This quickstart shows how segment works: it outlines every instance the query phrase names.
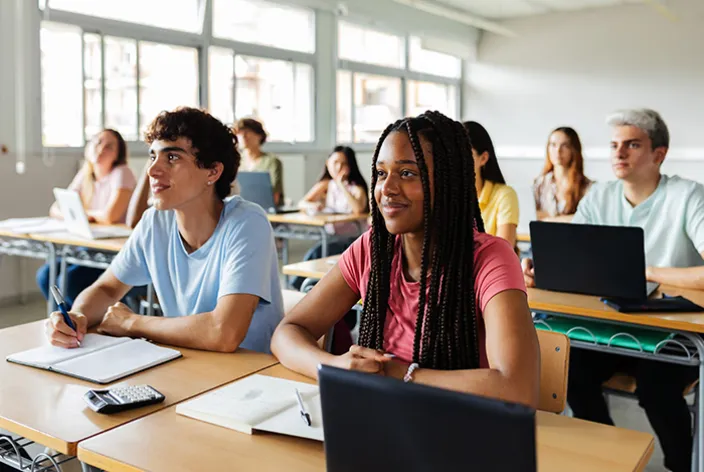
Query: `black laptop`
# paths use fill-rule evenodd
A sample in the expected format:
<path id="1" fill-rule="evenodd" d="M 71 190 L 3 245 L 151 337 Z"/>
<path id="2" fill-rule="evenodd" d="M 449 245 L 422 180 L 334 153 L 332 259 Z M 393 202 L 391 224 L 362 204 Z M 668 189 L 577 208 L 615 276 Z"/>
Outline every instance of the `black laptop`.
<path id="1" fill-rule="evenodd" d="M 277 214 L 300 212 L 300 208 L 293 206 L 276 206 L 274 202 L 273 193 L 273 189 L 270 176 L 268 172 L 243 172 L 238 173 L 237 179 L 240 189 L 240 196 L 246 200 L 250 201 L 259 205 L 267 212 Z"/>
<path id="2" fill-rule="evenodd" d="M 536 287 L 541 289 L 601 296 L 629 300 L 646 300 L 650 294 L 658 288 L 658 284 L 648 284 L 645 277 L 646 267 L 643 229 L 638 227 L 630 227 L 541 222 L 530 222 L 531 243 L 534 262 Z"/>
<path id="3" fill-rule="evenodd" d="M 411 383 L 404 383 L 399 380 L 324 366 L 320 366 L 319 381 L 323 418 L 325 454 L 328 472 L 355 472 L 500 471 L 532 472 L 536 470 L 535 411 L 525 406 Z"/>

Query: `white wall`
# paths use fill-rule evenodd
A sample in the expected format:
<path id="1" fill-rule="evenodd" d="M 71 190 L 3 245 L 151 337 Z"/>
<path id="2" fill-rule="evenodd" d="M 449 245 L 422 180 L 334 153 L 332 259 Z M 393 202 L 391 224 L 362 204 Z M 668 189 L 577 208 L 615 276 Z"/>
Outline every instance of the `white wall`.
<path id="1" fill-rule="evenodd" d="M 604 119 L 614 109 L 630 107 L 648 107 L 658 110 L 667 122 L 671 133 L 671 150 L 663 170 L 704 182 L 704 144 L 701 139 L 704 128 L 704 46 L 704 2 L 697 0 L 669 0 L 666 5 L 680 18 L 674 23 L 644 4 L 571 13 L 546 15 L 504 22 L 506 26 L 519 34 L 518 38 L 508 38 L 486 33 L 480 38 L 477 63 L 468 64 L 465 109 L 465 118 L 477 120 L 486 126 L 498 150 L 502 169 L 510 183 L 520 188 L 528 185 L 541 168 L 547 136 L 554 127 L 565 125 L 574 127 L 581 136 L 586 153 L 586 173 L 601 181 L 612 178 L 608 162 L 603 160 L 608 154 L 609 131 Z"/>

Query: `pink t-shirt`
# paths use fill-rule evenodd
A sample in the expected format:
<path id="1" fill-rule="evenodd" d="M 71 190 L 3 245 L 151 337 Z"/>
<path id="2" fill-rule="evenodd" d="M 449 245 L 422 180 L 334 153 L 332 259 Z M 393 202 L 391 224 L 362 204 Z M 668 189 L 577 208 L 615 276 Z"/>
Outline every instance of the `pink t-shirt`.
<path id="1" fill-rule="evenodd" d="M 121 165 L 116 167 L 106 176 L 103 179 L 94 181 L 94 186 L 93 195 L 87 210 L 94 210 L 101 211 L 107 208 L 115 192 L 121 189 L 133 191 L 137 184 L 136 179 L 131 169 L 126 165 Z M 80 193 L 84 176 L 84 167 L 77 174 L 69 186 L 69 189 L 77 191 Z M 124 222 L 124 216 L 121 222 Z"/>
<path id="2" fill-rule="evenodd" d="M 485 341 L 486 333 L 482 314 L 488 302 L 497 294 L 503 291 L 513 289 L 526 291 L 519 260 L 510 245 L 503 239 L 475 231 L 474 236 L 474 275 L 477 312 L 480 367 L 488 368 Z M 391 286 L 384 329 L 384 350 L 394 354 L 400 359 L 406 362 L 412 362 L 414 337 L 419 295 L 419 282 L 408 282 L 403 275 L 401 236 L 397 236 L 390 277 Z M 365 297 L 371 268 L 371 231 L 367 231 L 344 252 L 338 263 L 341 272 L 349 287 L 363 299 Z"/>

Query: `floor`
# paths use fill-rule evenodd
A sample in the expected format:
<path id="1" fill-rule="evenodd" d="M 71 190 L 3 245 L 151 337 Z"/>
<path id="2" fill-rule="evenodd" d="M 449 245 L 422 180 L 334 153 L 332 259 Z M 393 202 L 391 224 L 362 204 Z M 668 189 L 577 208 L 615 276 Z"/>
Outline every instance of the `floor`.
<path id="1" fill-rule="evenodd" d="M 646 417 L 644 413 L 634 400 L 614 397 L 610 401 L 613 418 L 617 425 L 621 427 L 646 432 L 653 434 Z M 25 304 L 0 307 L 0 329 L 7 327 L 42 319 L 46 318 L 46 302 L 42 299 L 33 298 Z M 662 464 L 662 453 L 657 440 L 655 451 L 647 468 L 646 472 L 661 472 L 666 470 Z M 308 247 L 307 243 L 295 241 L 290 244 L 290 261 L 300 261 Z M 64 472 L 72 472 L 75 468 L 66 464 L 69 467 L 63 467 Z"/>

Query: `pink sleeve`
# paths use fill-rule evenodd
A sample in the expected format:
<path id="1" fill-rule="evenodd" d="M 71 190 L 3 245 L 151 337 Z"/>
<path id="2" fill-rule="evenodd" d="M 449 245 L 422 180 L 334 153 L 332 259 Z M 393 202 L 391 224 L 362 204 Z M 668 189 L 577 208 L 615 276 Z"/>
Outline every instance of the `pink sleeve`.
<path id="1" fill-rule="evenodd" d="M 82 167 L 77 174 L 75 176 L 67 188 L 70 190 L 78 191 L 79 192 L 81 191 L 84 173 L 84 169 Z"/>
<path id="2" fill-rule="evenodd" d="M 520 262 L 516 254 L 505 239 L 489 236 L 487 240 L 480 244 L 476 249 L 474 265 L 475 269 L 475 290 L 482 313 L 490 300 L 499 293 L 508 290 L 519 290 L 527 293 L 522 273 Z"/>
<path id="3" fill-rule="evenodd" d="M 345 280 L 350 288 L 358 295 L 362 297 L 361 288 L 362 278 L 365 272 L 365 263 L 368 263 L 368 256 L 370 245 L 370 230 L 362 235 L 343 253 L 338 262 L 338 266 Z"/>
<path id="4" fill-rule="evenodd" d="M 120 189 L 133 190 L 136 186 L 136 179 L 131 169 L 126 165 L 120 165 L 112 170 L 110 175 L 111 183 L 111 189 L 113 192 Z"/>

